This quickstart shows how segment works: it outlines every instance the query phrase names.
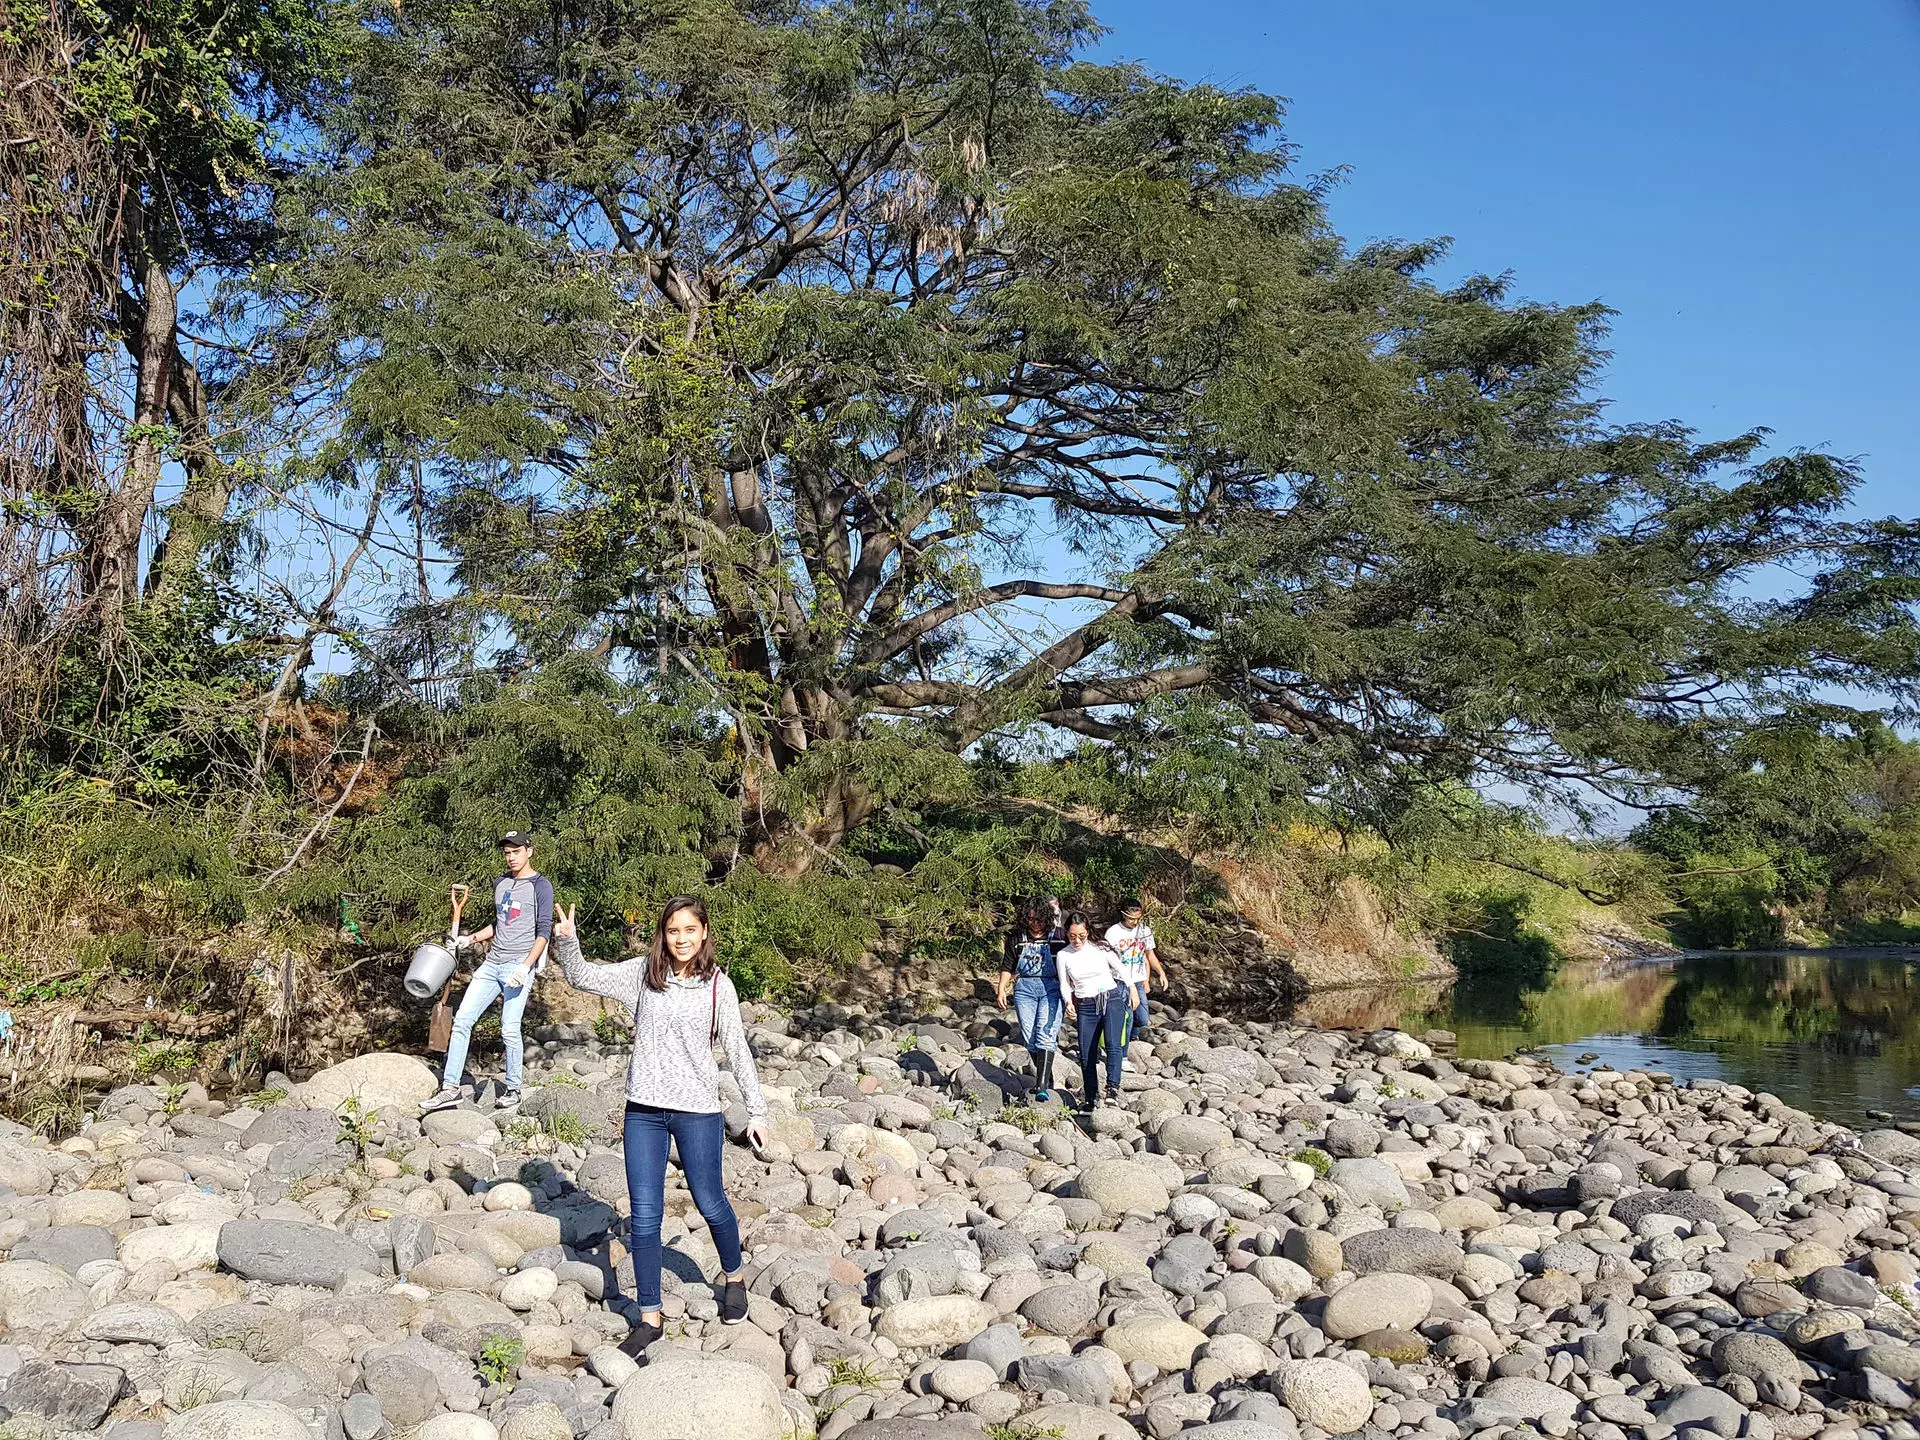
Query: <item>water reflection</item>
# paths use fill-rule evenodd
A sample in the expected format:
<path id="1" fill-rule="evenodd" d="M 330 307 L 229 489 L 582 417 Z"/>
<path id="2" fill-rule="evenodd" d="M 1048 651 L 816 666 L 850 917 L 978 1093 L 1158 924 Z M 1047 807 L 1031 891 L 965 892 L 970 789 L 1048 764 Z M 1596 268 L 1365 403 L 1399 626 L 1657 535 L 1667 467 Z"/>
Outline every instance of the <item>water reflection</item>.
<path id="1" fill-rule="evenodd" d="M 1498 1058 L 1521 1046 L 1533 1046 L 1568 1069 L 1597 1064 L 1717 1077 L 1776 1094 L 1794 1106 L 1852 1125 L 1871 1124 L 1869 1109 L 1920 1121 L 1920 1099 L 1908 1093 L 1920 1078 L 1920 950 L 1707 954 L 1631 966 L 1579 964 L 1564 966 L 1543 989 L 1527 989 L 1484 976 L 1460 983 L 1449 993 L 1312 999 L 1303 1010 L 1343 1010 L 1356 1018 L 1316 1020 L 1323 1024 L 1436 1026 L 1457 1032 L 1460 1054 Z"/>

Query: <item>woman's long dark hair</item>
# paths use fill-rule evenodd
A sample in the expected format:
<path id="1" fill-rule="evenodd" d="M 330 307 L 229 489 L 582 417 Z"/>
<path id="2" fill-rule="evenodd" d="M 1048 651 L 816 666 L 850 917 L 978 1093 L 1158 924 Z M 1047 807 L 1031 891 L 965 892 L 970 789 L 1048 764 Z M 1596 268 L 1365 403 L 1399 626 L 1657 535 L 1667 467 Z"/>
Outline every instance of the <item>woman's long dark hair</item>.
<path id="1" fill-rule="evenodd" d="M 706 937 L 693 959 L 690 972 L 693 978 L 706 980 L 715 972 L 717 962 L 707 909 L 702 899 L 681 894 L 666 901 L 653 934 L 645 978 L 648 988 L 655 991 L 664 991 L 673 968 L 664 933 L 670 920 L 681 911 L 691 911 L 707 931 Z"/>

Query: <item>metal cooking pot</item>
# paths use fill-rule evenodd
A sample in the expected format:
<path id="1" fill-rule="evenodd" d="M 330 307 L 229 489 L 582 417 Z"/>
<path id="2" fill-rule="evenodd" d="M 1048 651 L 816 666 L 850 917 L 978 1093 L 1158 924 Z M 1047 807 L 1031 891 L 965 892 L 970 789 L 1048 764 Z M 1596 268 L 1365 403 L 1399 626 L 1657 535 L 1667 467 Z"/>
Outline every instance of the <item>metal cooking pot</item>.
<path id="1" fill-rule="evenodd" d="M 427 941 L 419 945 L 414 951 L 404 980 L 405 988 L 411 996 L 417 999 L 431 999 L 443 988 L 453 973 L 456 963 L 455 953 L 450 947 L 436 941 Z"/>

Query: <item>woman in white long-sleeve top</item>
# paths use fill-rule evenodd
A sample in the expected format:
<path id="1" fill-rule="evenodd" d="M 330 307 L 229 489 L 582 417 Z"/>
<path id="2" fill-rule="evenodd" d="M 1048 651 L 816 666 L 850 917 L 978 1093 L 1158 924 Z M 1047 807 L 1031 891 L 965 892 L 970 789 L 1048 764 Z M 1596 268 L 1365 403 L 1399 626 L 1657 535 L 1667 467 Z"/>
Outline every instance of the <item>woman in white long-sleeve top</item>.
<path id="1" fill-rule="evenodd" d="M 1103 1038 L 1105 1043 L 1109 1098 L 1117 1099 L 1120 1092 L 1125 1047 L 1121 1031 L 1126 1014 L 1139 1002 L 1136 987 L 1126 978 L 1120 957 L 1105 945 L 1091 942 L 1086 917 L 1077 913 L 1068 917 L 1066 927 L 1067 945 L 1055 953 L 1060 990 L 1074 1011 L 1083 1084 L 1082 1106 L 1090 1110 L 1099 1099 L 1098 1074 Z M 1128 1010 L 1122 1010 L 1114 1000 L 1113 992 L 1125 986 Z"/>
<path id="2" fill-rule="evenodd" d="M 746 1101 L 749 1143 L 762 1148 L 769 1142 L 765 1104 L 731 980 L 718 968 L 703 901 L 682 895 L 666 902 L 648 955 L 614 965 L 590 964 L 581 953 L 572 909 L 554 926 L 554 949 L 569 984 L 626 1006 L 635 1027 L 622 1140 L 631 1206 L 630 1245 L 641 1320 L 620 1348 L 637 1359 L 662 1333 L 660 1278 L 666 1164 L 671 1140 L 696 1205 L 708 1225 L 724 1273 L 719 1314 L 726 1325 L 741 1324 L 748 1311 L 738 1222 L 724 1189 L 721 1160 L 725 1139 L 714 1046 L 720 1044 Z"/>

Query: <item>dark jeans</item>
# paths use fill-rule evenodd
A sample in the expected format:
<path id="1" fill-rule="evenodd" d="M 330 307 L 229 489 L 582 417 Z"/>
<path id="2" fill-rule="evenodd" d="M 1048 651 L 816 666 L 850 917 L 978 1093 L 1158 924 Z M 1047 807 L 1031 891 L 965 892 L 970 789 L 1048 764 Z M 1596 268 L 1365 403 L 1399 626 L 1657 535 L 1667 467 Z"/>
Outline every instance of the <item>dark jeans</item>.
<path id="1" fill-rule="evenodd" d="M 1108 1090 L 1116 1093 L 1121 1087 L 1121 1067 L 1124 1056 L 1124 1046 L 1121 1041 L 1121 1026 L 1128 1009 L 1122 992 L 1111 990 L 1095 997 L 1074 999 L 1076 1030 L 1083 1085 L 1082 1096 L 1084 1105 L 1091 1106 L 1098 1100 L 1098 1070 L 1103 1041 L 1105 1045 Z"/>
<path id="2" fill-rule="evenodd" d="M 1139 986 L 1139 1001 L 1128 1017 L 1126 1007 L 1122 1004 L 1123 1020 L 1123 1038 L 1127 1041 L 1143 1037 L 1148 1027 L 1150 1017 L 1145 985 Z M 1115 991 L 1113 999 L 1118 1003 L 1119 993 Z"/>
<path id="3" fill-rule="evenodd" d="M 725 1193 L 722 1174 L 723 1116 L 627 1103 L 623 1135 L 626 1174 L 631 1204 L 630 1241 L 637 1303 L 643 1311 L 657 1311 L 661 1305 L 660 1282 L 665 1175 L 670 1137 L 696 1205 L 708 1225 L 724 1274 L 736 1274 L 743 1265 L 738 1221 Z"/>

